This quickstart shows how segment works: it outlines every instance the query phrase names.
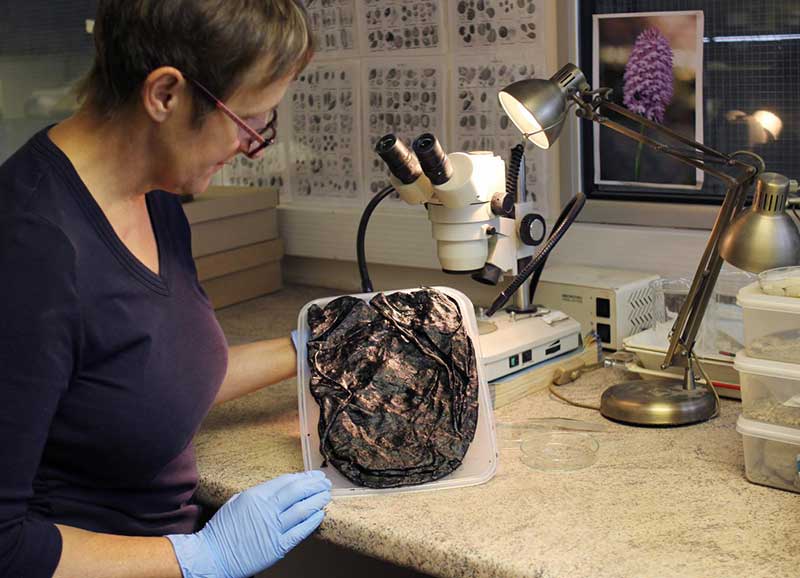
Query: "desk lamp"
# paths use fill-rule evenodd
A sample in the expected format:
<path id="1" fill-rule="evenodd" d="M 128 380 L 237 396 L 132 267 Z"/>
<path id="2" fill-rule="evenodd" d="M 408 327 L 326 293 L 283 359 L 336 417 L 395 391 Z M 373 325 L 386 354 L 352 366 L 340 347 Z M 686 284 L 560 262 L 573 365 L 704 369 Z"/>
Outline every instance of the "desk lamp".
<path id="1" fill-rule="evenodd" d="M 582 71 L 573 64 L 567 64 L 549 79 L 528 79 L 512 83 L 499 92 L 499 101 L 511 120 L 529 141 L 544 149 L 549 148 L 558 137 L 569 109 L 574 105 L 577 116 L 597 123 L 719 179 L 726 184 L 725 196 L 686 299 L 670 333 L 670 344 L 661 368 L 679 367 L 684 370 L 683 381 L 667 379 L 646 379 L 617 384 L 604 391 L 601 402 L 601 412 L 606 418 L 637 425 L 677 426 L 704 421 L 717 415 L 719 401 L 712 385 L 706 377 L 704 387 L 698 387 L 693 367 L 695 338 L 724 260 L 739 268 L 753 272 L 800 263 L 800 232 L 785 211 L 789 194 L 798 185 L 778 173 L 765 173 L 762 159 L 748 150 L 726 154 L 687 138 L 666 127 L 637 114 L 611 101 L 609 88 L 591 89 Z M 603 111 L 611 111 L 635 122 L 642 131 L 627 127 L 604 116 Z M 666 144 L 644 134 L 644 128 L 679 143 L 682 147 Z M 756 190 L 752 207 L 744 209 L 748 188 L 756 182 Z"/>

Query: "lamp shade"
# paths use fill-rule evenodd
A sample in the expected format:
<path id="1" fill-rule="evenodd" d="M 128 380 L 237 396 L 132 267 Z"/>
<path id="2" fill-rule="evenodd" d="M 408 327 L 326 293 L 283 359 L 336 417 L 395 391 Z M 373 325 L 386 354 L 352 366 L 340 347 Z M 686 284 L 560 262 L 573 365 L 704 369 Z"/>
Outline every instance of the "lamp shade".
<path id="1" fill-rule="evenodd" d="M 800 233 L 792 220 L 785 211 L 789 190 L 789 179 L 782 174 L 766 172 L 758 176 L 753 205 L 738 215 L 724 233 L 720 241 L 720 254 L 724 260 L 738 268 L 756 273 L 773 268 L 800 264 Z"/>
<path id="2" fill-rule="evenodd" d="M 514 124 L 527 138 L 537 146 L 544 149 L 550 148 L 560 134 L 564 121 L 568 98 L 572 93 L 589 88 L 582 71 L 572 64 L 567 64 L 548 80 L 533 78 L 515 82 L 502 89 L 498 95 L 501 106 Z"/>
<path id="3" fill-rule="evenodd" d="M 506 113 L 518 129 L 522 133 L 535 145 L 543 149 L 548 149 L 559 136 L 563 124 L 566 101 L 559 87 L 552 80 L 538 79 L 527 79 L 513 83 L 502 90 L 499 94 L 500 103 Z"/>

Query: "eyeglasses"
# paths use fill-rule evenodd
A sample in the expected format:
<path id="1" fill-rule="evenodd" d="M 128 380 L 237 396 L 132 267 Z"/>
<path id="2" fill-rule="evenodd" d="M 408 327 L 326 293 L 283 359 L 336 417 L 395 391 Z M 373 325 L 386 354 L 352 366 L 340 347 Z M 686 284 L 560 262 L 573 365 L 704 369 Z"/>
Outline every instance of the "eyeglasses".
<path id="1" fill-rule="evenodd" d="M 269 120 L 264 127 L 260 129 L 256 129 L 252 127 L 243 119 L 237 115 L 200 83 L 184 75 L 184 77 L 196 87 L 240 128 L 249 136 L 251 140 L 247 149 L 242 152 L 249 158 L 253 159 L 264 149 L 275 142 L 277 127 L 277 109 L 273 109 Z"/>

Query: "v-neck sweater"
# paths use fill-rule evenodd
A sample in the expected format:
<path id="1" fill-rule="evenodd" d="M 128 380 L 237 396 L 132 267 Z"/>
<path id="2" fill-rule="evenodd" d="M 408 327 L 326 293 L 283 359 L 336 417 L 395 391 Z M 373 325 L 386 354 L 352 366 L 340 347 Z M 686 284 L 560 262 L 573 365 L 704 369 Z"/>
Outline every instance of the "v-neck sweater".
<path id="1" fill-rule="evenodd" d="M 51 577 L 61 554 L 61 538 L 55 523 L 111 534 L 153 536 L 195 531 L 199 520 L 198 506 L 191 501 L 198 479 L 192 439 L 213 402 L 227 369 L 227 344 L 209 302 L 199 284 L 191 252 L 191 231 L 177 195 L 162 191 L 148 192 L 146 201 L 159 253 L 158 275 L 137 259 L 120 239 L 65 154 L 49 139 L 46 129 L 37 134 L 0 167 L 0 576 Z"/>

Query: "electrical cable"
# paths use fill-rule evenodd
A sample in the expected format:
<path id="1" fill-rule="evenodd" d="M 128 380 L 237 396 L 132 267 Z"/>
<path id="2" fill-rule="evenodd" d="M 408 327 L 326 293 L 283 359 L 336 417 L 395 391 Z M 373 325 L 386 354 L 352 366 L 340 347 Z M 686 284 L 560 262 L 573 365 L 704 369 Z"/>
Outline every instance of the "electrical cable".
<path id="1" fill-rule="evenodd" d="M 599 335 L 596 331 L 589 331 L 583 338 L 585 349 L 593 346 L 597 348 L 597 361 L 595 366 L 602 366 L 603 360 L 603 352 Z M 571 400 L 558 392 L 555 388 L 556 385 L 552 379 L 548 386 L 549 391 L 553 396 L 570 405 L 586 409 L 590 409 L 600 411 L 600 407 L 595 405 L 585 404 Z M 586 368 L 578 368 L 578 372 Z"/>
<path id="2" fill-rule="evenodd" d="M 730 154 L 729 156 L 734 159 L 738 156 L 748 156 L 756 160 L 759 166 L 755 166 L 758 175 L 766 171 L 766 165 L 765 161 L 763 157 L 752 151 L 746 150 L 739 150 Z"/>
<path id="3" fill-rule="evenodd" d="M 569 227 L 575 220 L 585 204 L 586 198 L 583 193 L 578 192 L 567 204 L 559 217 L 559 225 L 553 228 L 547 241 L 537 254 L 513 280 L 509 286 L 500 293 L 485 314 L 490 317 L 503 306 L 532 273 L 542 266 L 549 254 L 566 232 Z"/>
<path id="4" fill-rule="evenodd" d="M 705 386 L 710 389 L 714 396 L 716 401 L 715 412 L 709 419 L 713 419 L 719 415 L 721 410 L 721 401 L 718 393 L 716 389 L 713 385 L 713 382 L 706 371 L 696 354 L 692 350 L 690 361 L 694 361 L 698 366 L 705 382 Z"/>
<path id="5" fill-rule="evenodd" d="M 549 391 L 552 395 L 570 405 L 577 407 L 599 411 L 600 411 L 600 407 L 595 405 L 585 404 L 571 400 L 556 391 L 553 382 L 549 386 Z"/>
<path id="6" fill-rule="evenodd" d="M 527 192 L 524 182 L 522 186 L 525 193 L 520 199 L 519 190 L 519 180 L 524 161 L 525 141 L 511 148 L 506 177 L 506 194 L 512 197 L 518 202 L 526 202 Z M 533 303 L 532 292 L 529 292 L 530 299 L 526 306 L 521 309 L 515 307 L 509 309 L 519 313 L 532 311 L 531 306 Z M 520 270 L 526 267 L 532 259 L 532 257 L 525 257 L 518 260 L 518 267 Z M 516 217 L 516 210 L 512 216 L 510 217 Z"/>
<path id="7" fill-rule="evenodd" d="M 511 196 L 518 202 L 525 202 L 527 194 L 525 183 L 523 183 L 523 189 L 525 193 L 521 199 L 519 196 L 519 179 L 524 160 L 525 142 L 523 142 L 511 148 L 506 178 L 506 194 Z M 511 309 L 518 312 L 525 312 L 531 309 L 531 304 L 533 306 L 532 291 L 529 292 L 530 299 L 526 306 L 521 310 L 515 308 Z M 524 257 L 518 261 L 518 267 L 521 269 L 526 267 L 532 259 L 532 257 Z M 538 274 L 534 280 L 538 282 Z M 514 213 L 513 217 L 517 217 Z M 532 283 L 531 287 L 535 287 Z"/>
<path id="8" fill-rule="evenodd" d="M 691 358 L 697 365 L 703 377 L 703 385 L 711 390 L 715 398 L 716 404 L 714 414 L 709 419 L 719 416 L 721 409 L 721 401 L 718 393 L 713 385 L 713 383 L 699 359 L 693 352 Z M 571 400 L 558 392 L 555 387 L 555 383 L 550 383 L 548 387 L 549 391 L 553 396 L 566 403 L 573 406 L 591 410 L 601 411 L 601 407 L 589 404 L 585 404 Z"/>
<path id="9" fill-rule="evenodd" d="M 530 305 L 534 304 L 535 293 L 537 289 L 543 270 L 546 265 L 549 253 L 542 258 L 541 263 L 537 266 L 532 275 L 529 291 Z M 563 211 L 558 217 L 548 237 L 548 241 L 560 228 L 563 224 L 569 213 L 568 211 Z"/>
<path id="10" fill-rule="evenodd" d="M 358 266 L 361 282 L 362 291 L 366 293 L 373 292 L 373 286 L 368 273 L 365 252 L 365 240 L 367 224 L 372 213 L 380 202 L 396 191 L 394 187 L 389 185 L 374 196 L 369 202 L 365 208 L 360 220 L 357 233 L 357 258 Z"/>
<path id="11" fill-rule="evenodd" d="M 518 144 L 511 149 L 511 150 L 506 179 L 506 194 L 511 196 L 516 199 L 517 198 L 518 184 L 519 177 L 521 166 L 524 156 L 525 144 Z M 518 199 L 521 201 L 524 199 Z"/>

